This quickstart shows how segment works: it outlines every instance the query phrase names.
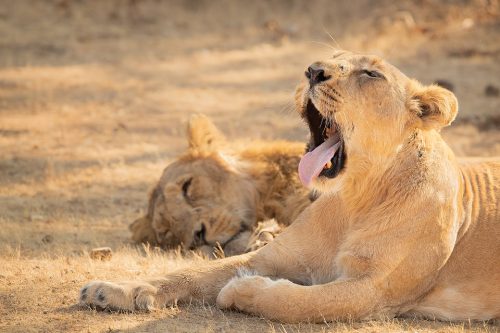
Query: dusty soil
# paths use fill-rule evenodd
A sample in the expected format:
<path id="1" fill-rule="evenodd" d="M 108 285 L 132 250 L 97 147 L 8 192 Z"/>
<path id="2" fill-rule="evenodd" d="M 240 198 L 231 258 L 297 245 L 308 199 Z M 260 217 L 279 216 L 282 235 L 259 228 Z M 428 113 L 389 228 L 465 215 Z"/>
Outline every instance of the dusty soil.
<path id="1" fill-rule="evenodd" d="M 126 226 L 146 209 L 146 193 L 169 161 L 186 147 L 183 128 L 189 115 L 200 111 L 209 115 L 233 139 L 247 141 L 251 138 L 304 140 L 307 131 L 293 112 L 293 89 L 309 62 L 328 56 L 333 46 L 382 55 L 410 75 L 428 84 L 437 80 L 452 87 L 460 102 L 461 112 L 455 124 L 443 132 L 458 156 L 500 156 L 500 14 L 498 1 L 380 1 L 375 5 L 369 1 L 273 1 L 269 2 L 188 0 L 184 1 L 55 1 L 1 0 L 0 11 L 0 332 L 131 332 L 256 331 L 427 332 L 498 331 L 498 323 L 449 323 L 400 319 L 375 322 L 286 325 L 234 312 L 223 312 L 211 306 L 191 304 L 149 313 L 122 314 L 97 312 L 75 307 L 79 287 L 90 279 L 129 279 L 161 274 L 200 259 L 131 246 Z M 89 259 L 89 249 L 109 245 L 115 253 L 111 261 L 102 262 Z"/>

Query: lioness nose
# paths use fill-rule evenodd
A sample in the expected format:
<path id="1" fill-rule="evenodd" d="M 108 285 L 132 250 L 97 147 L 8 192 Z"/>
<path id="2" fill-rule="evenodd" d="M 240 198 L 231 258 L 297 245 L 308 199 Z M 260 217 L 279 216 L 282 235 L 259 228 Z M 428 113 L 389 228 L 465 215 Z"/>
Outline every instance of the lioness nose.
<path id="1" fill-rule="evenodd" d="M 324 69 L 319 64 L 315 63 L 308 67 L 307 72 L 306 70 L 305 75 L 309 80 L 309 82 L 311 87 L 318 83 L 328 80 L 331 76 L 326 76 L 325 73 Z"/>

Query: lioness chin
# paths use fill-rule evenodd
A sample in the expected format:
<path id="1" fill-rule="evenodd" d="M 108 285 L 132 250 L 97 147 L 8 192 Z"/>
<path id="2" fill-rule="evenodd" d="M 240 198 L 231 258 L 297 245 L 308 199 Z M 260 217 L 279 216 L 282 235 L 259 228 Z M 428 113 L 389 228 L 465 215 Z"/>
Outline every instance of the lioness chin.
<path id="1" fill-rule="evenodd" d="M 81 290 L 80 303 L 92 306 L 130 310 L 147 309 L 193 298 L 216 303 L 222 308 L 233 308 L 285 322 L 339 320 L 356 320 L 403 315 L 416 315 L 447 320 L 490 319 L 500 317 L 500 161 L 458 162 L 438 132 L 453 121 L 457 112 L 457 100 L 451 92 L 436 86 L 422 86 L 380 58 L 342 51 L 327 60 L 311 64 L 306 73 L 306 80 L 297 88 L 296 103 L 300 115 L 307 123 L 311 133 L 309 152 L 300 161 L 299 174 L 303 183 L 322 191 L 322 195 L 313 203 L 275 240 L 257 251 L 207 263 L 201 266 L 174 272 L 161 279 L 125 283 L 91 282 Z M 237 274 L 238 271 L 253 271 L 252 275 Z"/>

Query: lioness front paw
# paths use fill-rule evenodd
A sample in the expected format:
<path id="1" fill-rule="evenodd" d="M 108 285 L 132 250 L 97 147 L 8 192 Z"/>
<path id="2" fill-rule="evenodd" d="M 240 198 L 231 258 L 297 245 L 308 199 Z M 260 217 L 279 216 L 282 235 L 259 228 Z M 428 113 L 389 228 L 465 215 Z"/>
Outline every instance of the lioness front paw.
<path id="1" fill-rule="evenodd" d="M 260 314 L 260 309 L 259 304 L 261 304 L 260 298 L 264 289 L 275 282 L 266 277 L 258 276 L 246 276 L 232 279 L 228 284 L 222 288 L 217 297 L 217 305 L 222 308 L 236 308 L 243 311 Z"/>
<path id="2" fill-rule="evenodd" d="M 287 280 L 282 279 L 278 280 L 273 280 L 267 277 L 259 276 L 245 276 L 232 279 L 228 284 L 222 288 L 217 297 L 217 305 L 222 308 L 235 308 L 239 310 L 266 317 L 267 318 L 279 320 L 286 322 L 294 322 L 300 317 L 300 313 L 296 313 L 294 303 L 291 304 L 288 291 L 293 292 L 294 284 Z"/>
<path id="3" fill-rule="evenodd" d="M 84 286 L 80 291 L 79 304 L 102 309 L 122 310 L 126 311 L 143 310 L 150 310 L 154 309 L 156 305 L 155 298 L 157 292 L 157 288 L 145 282 L 134 282 L 114 283 L 102 281 L 93 281 Z"/>

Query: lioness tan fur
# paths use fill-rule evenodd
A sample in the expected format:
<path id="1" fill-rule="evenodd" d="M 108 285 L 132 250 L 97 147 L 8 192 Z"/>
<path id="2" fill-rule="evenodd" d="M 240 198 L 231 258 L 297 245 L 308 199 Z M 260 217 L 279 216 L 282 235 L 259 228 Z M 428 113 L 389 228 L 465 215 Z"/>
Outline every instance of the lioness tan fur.
<path id="1" fill-rule="evenodd" d="M 500 160 L 478 160 L 458 161 L 439 134 L 439 130 L 453 121 L 457 112 L 457 100 L 451 92 L 436 86 L 425 86 L 405 76 L 397 69 L 378 57 L 339 51 L 333 58 L 313 64 L 306 81 L 297 90 L 296 98 L 299 114 L 307 120 L 315 111 L 341 134 L 345 150 L 345 163 L 336 177 L 319 176 L 313 180 L 312 186 L 322 191 L 321 197 L 313 203 L 282 233 L 272 242 L 255 252 L 206 263 L 202 266 L 170 273 L 165 278 L 146 281 L 115 283 L 98 281 L 89 283 L 81 290 L 80 303 L 99 307 L 131 310 L 146 309 L 192 298 L 215 302 L 222 308 L 233 308 L 286 322 L 360 319 L 413 315 L 450 320 L 484 320 L 500 317 Z M 317 128 L 308 120 L 312 134 L 318 135 Z"/>
<path id="2" fill-rule="evenodd" d="M 211 255 L 218 243 L 227 255 L 241 254 L 248 250 L 254 250 L 269 241 L 269 237 L 264 241 L 258 239 L 258 234 L 264 232 L 268 237 L 280 232 L 279 226 L 288 226 L 309 203 L 308 192 L 300 183 L 297 176 L 297 164 L 304 151 L 304 143 L 279 141 L 259 142 L 254 141 L 244 144 L 230 144 L 209 118 L 203 115 L 195 115 L 190 118 L 187 132 L 189 147 L 187 151 L 166 167 L 160 179 L 151 193 L 146 215 L 131 223 L 132 239 L 137 242 L 145 242 L 165 248 L 173 248 L 181 245 L 183 249 L 196 249 Z M 272 219 L 258 227 L 257 222 Z"/>

